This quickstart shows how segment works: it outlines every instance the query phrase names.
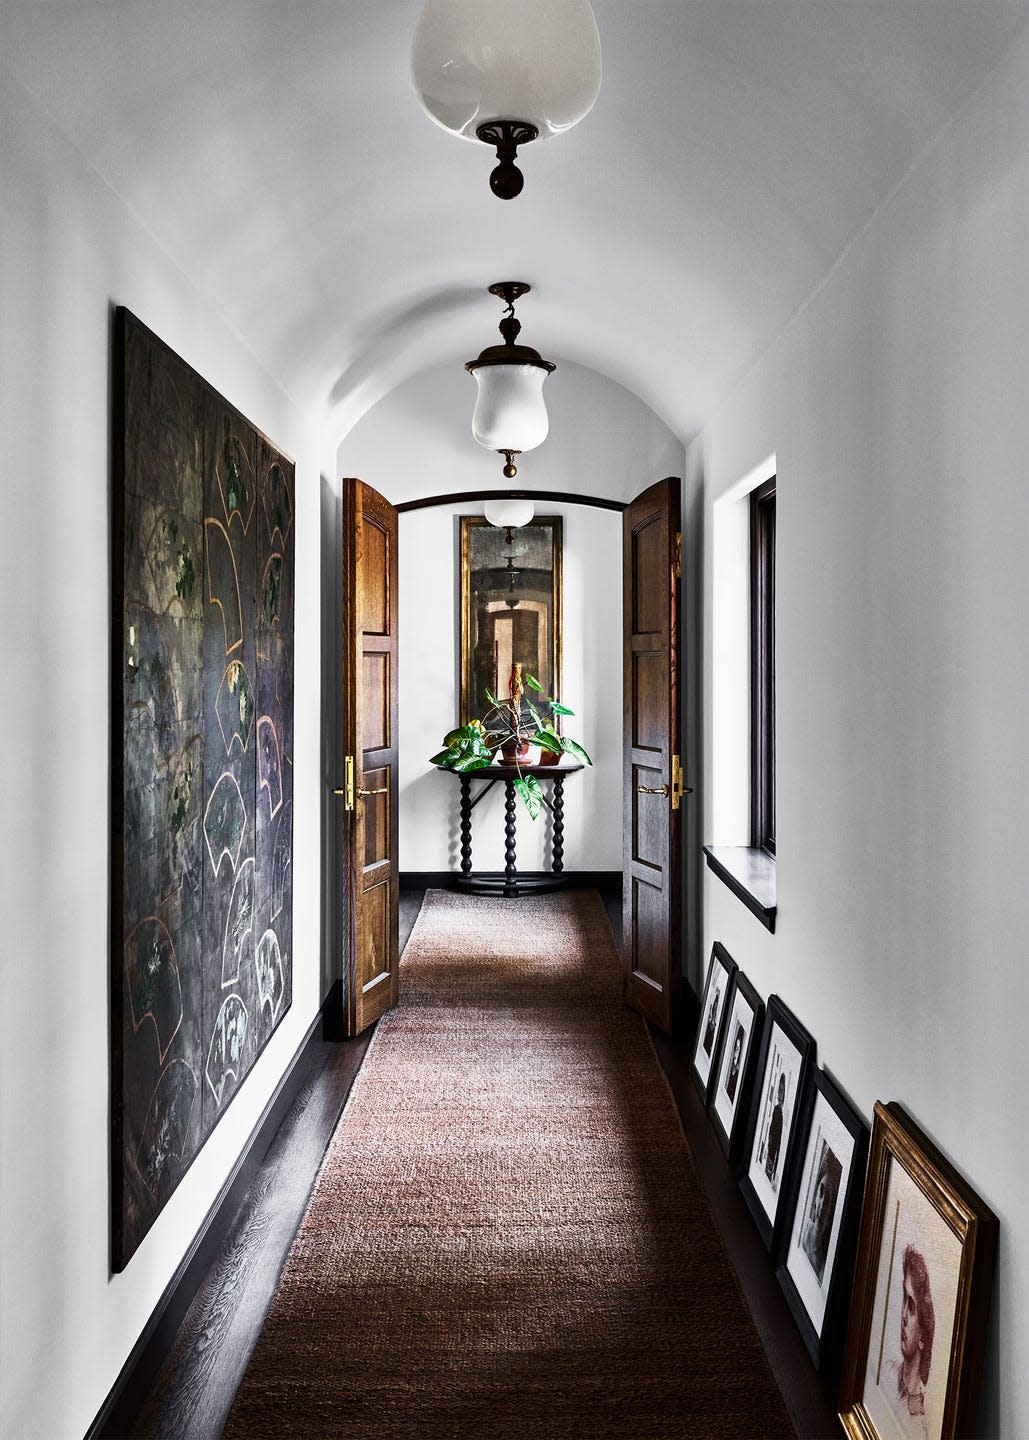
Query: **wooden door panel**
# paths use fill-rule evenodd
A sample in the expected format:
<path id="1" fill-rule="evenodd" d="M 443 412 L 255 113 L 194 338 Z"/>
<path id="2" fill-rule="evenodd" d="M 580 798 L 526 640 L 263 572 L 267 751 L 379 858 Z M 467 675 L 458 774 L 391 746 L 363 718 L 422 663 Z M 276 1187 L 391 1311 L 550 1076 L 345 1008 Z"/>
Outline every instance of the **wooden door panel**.
<path id="1" fill-rule="evenodd" d="M 364 773 L 364 787 L 373 792 L 362 798 L 361 827 L 363 838 L 362 862 L 366 885 L 374 882 L 382 876 L 371 876 L 373 870 L 389 867 L 392 850 L 389 796 L 391 776 L 389 767 L 374 769 L 366 769 Z"/>
<path id="2" fill-rule="evenodd" d="M 366 650 L 362 657 L 360 723 L 359 748 L 366 752 L 389 749 L 392 741 L 390 720 L 391 702 L 391 669 L 389 652 L 370 652 Z"/>
<path id="3" fill-rule="evenodd" d="M 642 997 L 644 1003 L 638 1006 L 657 1020 L 661 1009 L 661 999 L 668 968 L 667 945 L 667 922 L 661 889 L 634 876 L 633 881 L 633 896 L 634 954 L 633 975 L 636 982 L 644 981 L 647 987 Z M 658 1014 L 650 1014 L 653 1008 Z"/>
<path id="4" fill-rule="evenodd" d="M 360 1033 L 396 1002 L 399 992 L 399 943 L 397 806 L 397 516 L 394 508 L 370 487 L 357 480 L 344 481 L 344 743 L 353 783 L 343 787 L 347 809 L 345 955 L 345 1025 L 348 1034 Z"/>
<path id="5" fill-rule="evenodd" d="M 390 953 L 390 938 L 392 899 L 392 888 L 388 876 L 381 883 L 373 885 L 364 891 L 360 913 L 357 948 L 359 971 L 358 978 L 361 1000 L 366 1003 L 373 999 L 369 993 L 384 984 L 387 992 L 391 976 Z"/>
<path id="6" fill-rule="evenodd" d="M 667 1033 L 674 1027 L 681 984 L 681 841 L 678 665 L 677 646 L 679 615 L 679 480 L 665 480 L 649 488 L 626 508 L 623 525 L 624 598 L 624 743 L 623 958 L 625 999 Z"/>
<path id="7" fill-rule="evenodd" d="M 632 693 L 634 698 L 632 709 L 633 724 L 632 743 L 634 751 L 647 750 L 663 755 L 667 747 L 668 736 L 665 712 L 667 704 L 667 675 L 668 657 L 665 649 L 649 651 L 634 650 L 632 659 L 633 667 Z"/>
<path id="8" fill-rule="evenodd" d="M 388 584 L 391 562 L 391 537 L 380 516 L 366 511 L 363 520 L 359 561 L 359 610 L 361 631 L 367 636 L 389 637 L 390 632 L 390 614 L 392 607 Z M 367 494 L 368 487 L 362 487 Z"/>
<path id="9" fill-rule="evenodd" d="M 667 527 L 661 515 L 647 516 L 632 534 L 632 546 L 631 567 L 637 575 L 653 576 L 661 573 L 665 538 Z M 632 632 L 637 637 L 663 633 L 665 627 L 666 597 L 661 590 L 644 587 L 636 590 L 632 597 Z"/>
<path id="10" fill-rule="evenodd" d="M 645 866 L 661 875 L 667 862 L 667 833 L 666 814 L 667 802 L 666 797 L 640 792 L 641 786 L 657 790 L 663 786 L 662 770 L 647 765 L 633 765 L 632 801 L 633 809 L 631 831 L 633 838 L 633 860 L 637 866 Z"/>

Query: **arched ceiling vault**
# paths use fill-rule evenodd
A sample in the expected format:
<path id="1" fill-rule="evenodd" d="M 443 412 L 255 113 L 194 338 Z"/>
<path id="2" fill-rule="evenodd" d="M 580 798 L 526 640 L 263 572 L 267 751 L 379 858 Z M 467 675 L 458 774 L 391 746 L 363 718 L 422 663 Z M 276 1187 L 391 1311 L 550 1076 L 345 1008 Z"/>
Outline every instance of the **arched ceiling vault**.
<path id="1" fill-rule="evenodd" d="M 420 0 L 147 0 L 5 0 L 0 21 L 1 63 L 47 112 L 299 404 L 316 415 L 333 441 L 398 382 L 440 359 L 461 363 L 495 338 L 500 305 L 484 292 L 494 279 L 526 279 L 535 289 L 519 306 L 526 342 L 609 375 L 641 397 L 686 441 L 728 388 L 778 333 L 925 147 L 984 80 L 1027 17 L 1022 0 L 593 0 L 604 52 L 604 82 L 595 110 L 571 133 L 524 151 L 525 192 L 507 204 L 489 193 L 490 151 L 446 136 L 421 112 L 409 85 L 409 51 Z"/>

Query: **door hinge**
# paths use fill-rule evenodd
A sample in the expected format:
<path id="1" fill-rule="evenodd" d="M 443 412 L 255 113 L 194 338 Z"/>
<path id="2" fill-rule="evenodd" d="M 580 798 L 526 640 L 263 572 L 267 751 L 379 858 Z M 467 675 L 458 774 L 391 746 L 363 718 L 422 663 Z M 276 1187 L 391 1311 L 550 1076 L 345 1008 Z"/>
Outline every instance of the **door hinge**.
<path id="1" fill-rule="evenodd" d="M 354 756 L 347 755 L 344 762 L 345 774 L 345 782 L 343 788 L 334 788 L 332 794 L 344 798 L 344 810 L 353 811 L 355 807 L 355 763 Z"/>
<path id="2" fill-rule="evenodd" d="M 682 536 L 681 532 L 677 532 L 675 540 L 674 574 L 677 579 L 681 578 L 682 572 L 682 561 L 681 556 Z"/>
<path id="3" fill-rule="evenodd" d="M 673 810 L 679 810 L 682 798 L 686 795 L 692 793 L 691 787 L 684 786 L 680 755 L 672 754 L 672 772 L 671 805 Z"/>

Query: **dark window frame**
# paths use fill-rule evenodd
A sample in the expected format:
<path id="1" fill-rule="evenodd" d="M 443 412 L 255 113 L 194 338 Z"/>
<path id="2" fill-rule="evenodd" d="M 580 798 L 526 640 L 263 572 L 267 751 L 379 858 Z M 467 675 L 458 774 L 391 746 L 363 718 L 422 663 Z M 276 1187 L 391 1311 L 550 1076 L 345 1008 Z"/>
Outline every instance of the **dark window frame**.
<path id="1" fill-rule="evenodd" d="M 751 491 L 750 499 L 751 573 L 751 842 L 754 847 L 775 858 L 775 584 L 776 480 L 774 476 Z"/>

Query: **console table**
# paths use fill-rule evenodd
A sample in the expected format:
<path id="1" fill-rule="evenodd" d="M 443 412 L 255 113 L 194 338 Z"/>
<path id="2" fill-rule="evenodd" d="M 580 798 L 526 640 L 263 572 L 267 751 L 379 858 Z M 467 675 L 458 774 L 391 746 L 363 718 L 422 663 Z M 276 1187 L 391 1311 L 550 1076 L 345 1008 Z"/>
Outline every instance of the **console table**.
<path id="1" fill-rule="evenodd" d="M 457 889 L 514 896 L 557 889 L 567 883 L 563 875 L 564 827 L 563 783 L 567 776 L 585 768 L 579 763 L 563 763 L 558 765 L 494 764 L 465 774 L 443 769 L 443 774 L 456 775 L 460 782 L 461 872 L 455 883 Z M 547 873 L 518 876 L 516 865 L 516 816 L 519 799 L 513 781 L 519 776 L 535 775 L 541 782 L 551 782 L 553 797 L 543 799 L 553 816 L 552 855 L 552 871 Z M 505 852 L 506 866 L 503 872 L 472 872 L 471 812 L 500 780 L 505 784 Z M 477 782 L 482 787 L 475 799 L 471 797 L 472 784 Z"/>

